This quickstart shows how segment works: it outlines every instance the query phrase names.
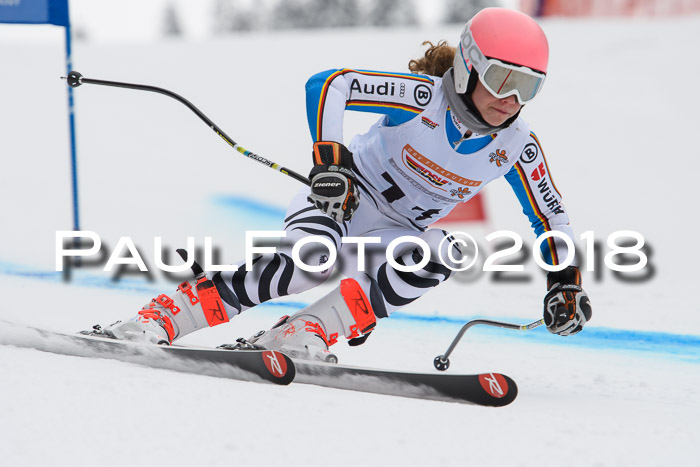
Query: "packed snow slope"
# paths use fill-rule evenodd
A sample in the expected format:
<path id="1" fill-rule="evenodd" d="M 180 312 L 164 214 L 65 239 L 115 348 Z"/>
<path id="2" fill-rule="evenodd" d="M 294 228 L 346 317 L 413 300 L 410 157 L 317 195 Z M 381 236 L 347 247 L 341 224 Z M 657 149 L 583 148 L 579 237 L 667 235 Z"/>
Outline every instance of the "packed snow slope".
<path id="1" fill-rule="evenodd" d="M 695 48 L 700 41 L 700 17 L 643 20 L 543 20 L 551 45 L 550 72 L 542 94 L 521 113 L 539 137 L 577 234 L 593 231 L 598 255 L 583 277 L 595 311 L 592 322 L 577 336 L 562 339 L 541 329 L 522 332 L 473 328 L 454 353 L 450 372 L 502 371 L 517 380 L 521 394 L 510 407 L 496 409 L 396 398 L 300 385 L 281 387 L 150 369 L 124 363 L 55 355 L 0 345 L 0 453 L 3 465 L 245 465 L 518 465 L 700 465 L 696 436 L 700 411 L 700 307 L 692 298 L 700 256 L 697 245 L 700 154 L 694 145 L 700 96 L 692 87 L 700 68 Z M 72 229 L 71 194 L 62 37 L 59 30 L 51 43 L 5 40 L 0 46 L 2 60 L 0 130 L 2 228 L 0 232 L 0 319 L 66 332 L 129 317 L 155 294 L 173 290 L 177 282 L 154 268 L 154 236 L 172 253 L 194 235 L 198 246 L 211 236 L 224 264 L 242 259 L 245 230 L 278 230 L 287 202 L 301 186 L 297 182 L 239 155 L 179 102 L 158 94 L 85 85 L 75 90 L 81 226 L 100 235 L 106 260 L 122 237 L 131 237 L 152 274 L 104 272 L 95 260 L 65 276 L 55 270 L 55 231 Z M 178 41 L 132 45 L 74 44 L 74 68 L 89 78 L 142 83 L 166 88 L 185 96 L 244 147 L 303 174 L 310 168 L 310 139 L 305 117 L 304 82 L 314 72 L 340 67 L 405 72 L 408 60 L 421 54 L 421 41 L 457 40 L 458 26 L 426 29 L 346 30 L 247 34 L 199 42 Z M 354 349 L 338 343 L 336 352 L 344 363 L 428 371 L 465 321 L 476 316 L 526 323 L 540 318 L 545 276 L 529 256 L 534 237 L 508 184 L 498 180 L 484 190 L 490 218 L 486 224 L 449 226 L 473 233 L 485 248 L 485 234 L 504 229 L 523 236 L 528 255 L 515 256 L 526 271 L 505 278 L 480 272 L 462 273 L 382 323 L 365 345 Z M 321 296 L 330 285 L 259 307 L 223 325 L 187 337 L 183 342 L 214 345 L 246 337 Z M 642 272 L 617 275 L 604 265 L 608 236 L 626 229 L 644 236 L 650 261 Z M 346 142 L 377 118 L 370 115 L 347 113 Z"/>

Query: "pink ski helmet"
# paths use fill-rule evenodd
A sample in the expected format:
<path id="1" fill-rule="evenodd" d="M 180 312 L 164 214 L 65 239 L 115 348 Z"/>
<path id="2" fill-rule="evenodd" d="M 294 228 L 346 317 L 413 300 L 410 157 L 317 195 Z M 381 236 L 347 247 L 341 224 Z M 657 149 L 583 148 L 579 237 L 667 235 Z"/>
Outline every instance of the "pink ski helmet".
<path id="1" fill-rule="evenodd" d="M 501 98 L 515 95 L 521 104 L 528 102 L 540 91 L 546 75 L 549 51 L 547 39 L 543 31 L 533 18 L 519 11 L 502 8 L 484 8 L 468 21 L 461 34 L 460 44 L 454 59 L 454 75 L 455 89 L 458 94 L 464 94 L 471 91 L 476 83 L 474 79 L 470 85 L 471 72 L 476 69 L 480 82 L 495 96 Z"/>

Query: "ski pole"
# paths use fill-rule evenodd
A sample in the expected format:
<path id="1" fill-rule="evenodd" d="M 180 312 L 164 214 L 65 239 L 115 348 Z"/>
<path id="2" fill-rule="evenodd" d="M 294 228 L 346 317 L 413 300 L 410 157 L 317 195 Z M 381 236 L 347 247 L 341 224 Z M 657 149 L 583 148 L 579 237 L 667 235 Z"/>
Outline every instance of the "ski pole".
<path id="1" fill-rule="evenodd" d="M 310 185 L 308 178 L 256 154 L 244 148 L 234 141 L 222 130 L 202 112 L 190 102 L 178 94 L 162 88 L 146 85 L 101 80 L 85 78 L 78 71 L 71 71 L 67 77 L 61 77 L 61 79 L 66 79 L 69 86 L 75 88 L 83 84 L 92 84 L 155 92 L 168 96 L 175 99 L 185 105 L 199 117 L 203 121 L 220 137 L 227 143 L 240 153 L 249 158 L 274 169 L 306 185 Z"/>
<path id="2" fill-rule="evenodd" d="M 445 354 L 435 357 L 434 362 L 434 367 L 440 371 L 444 371 L 448 369 L 450 364 L 449 357 L 467 330 L 473 326 L 478 325 L 484 325 L 508 329 L 525 331 L 533 329 L 545 323 L 543 318 L 528 324 L 521 325 L 484 319 L 475 319 L 464 324 L 450 345 Z"/>

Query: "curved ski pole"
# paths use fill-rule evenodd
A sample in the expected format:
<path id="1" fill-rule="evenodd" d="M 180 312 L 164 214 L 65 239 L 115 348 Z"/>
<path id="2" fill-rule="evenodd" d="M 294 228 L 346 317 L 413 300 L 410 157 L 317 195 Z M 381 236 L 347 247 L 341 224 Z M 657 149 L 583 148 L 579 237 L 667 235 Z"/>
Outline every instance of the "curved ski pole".
<path id="1" fill-rule="evenodd" d="M 475 319 L 477 320 L 472 320 L 463 325 L 457 335 L 453 340 L 445 354 L 435 357 L 434 362 L 435 368 L 441 371 L 446 371 L 449 367 L 449 357 L 467 330 L 473 326 L 478 325 L 484 325 L 508 329 L 525 331 L 533 329 L 545 323 L 543 318 L 531 323 L 523 325 L 509 323 L 483 319 Z"/>
<path id="2" fill-rule="evenodd" d="M 175 99 L 185 105 L 199 117 L 203 121 L 220 137 L 227 143 L 244 156 L 270 167 L 307 185 L 310 185 L 308 178 L 247 150 L 234 141 L 222 130 L 202 112 L 190 102 L 178 94 L 162 88 L 152 86 L 128 83 L 85 78 L 79 73 L 75 71 L 71 71 L 67 77 L 61 77 L 61 79 L 66 79 L 69 86 L 75 88 L 83 84 L 92 84 L 116 87 L 155 92 L 168 96 Z"/>

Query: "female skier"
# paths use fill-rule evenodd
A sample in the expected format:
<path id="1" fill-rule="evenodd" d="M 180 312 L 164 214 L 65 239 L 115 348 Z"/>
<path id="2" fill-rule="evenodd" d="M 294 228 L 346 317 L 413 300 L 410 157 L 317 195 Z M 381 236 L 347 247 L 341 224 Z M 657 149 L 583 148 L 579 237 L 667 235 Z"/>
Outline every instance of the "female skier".
<path id="1" fill-rule="evenodd" d="M 283 226 L 289 245 L 255 258 L 249 271 L 243 263 L 235 271 L 201 273 L 195 280 L 182 283 L 171 297 L 163 294 L 149 302 L 132 320 L 114 323 L 103 331 L 112 337 L 168 344 L 198 329 L 227 322 L 232 317 L 267 300 L 310 289 L 328 279 L 335 263 L 329 260 L 330 249 L 304 252 L 304 267 L 293 260 L 293 246 L 309 236 L 321 237 L 338 252 L 346 277 L 337 288 L 317 302 L 290 316 L 283 317 L 272 329 L 249 338 L 249 346 L 283 351 L 298 358 L 336 361 L 328 348 L 344 335 L 352 346 L 364 342 L 376 323 L 445 281 L 459 264 L 451 263 L 456 255 L 442 230 L 427 228 L 461 202 L 467 202 L 494 178 L 505 177 L 512 187 L 537 235 L 554 230 L 574 237 L 561 197 L 553 182 L 538 140 L 518 114 L 540 92 L 547 72 L 548 44 L 544 33 L 534 20 L 521 12 L 500 8 L 484 8 L 466 24 L 456 50 L 443 42 L 429 48 L 423 58 L 409 62 L 410 75 L 346 69 L 330 70 L 311 77 L 306 86 L 308 121 L 314 143 L 310 188 L 304 188 L 291 203 Z M 575 265 L 548 274 L 543 316 L 550 332 L 562 335 L 577 334 L 591 317 L 591 307 Z M 383 116 L 364 134 L 354 137 L 347 149 L 343 144 L 342 124 L 345 109 L 378 113 Z M 568 255 L 566 243 L 552 236 L 541 246 L 544 260 L 554 266 Z M 401 243 L 389 261 L 384 254 L 391 241 L 407 236 L 415 237 L 413 243 Z M 358 238 L 374 237 L 380 243 L 367 246 L 346 244 L 349 239 L 359 244 Z"/>

